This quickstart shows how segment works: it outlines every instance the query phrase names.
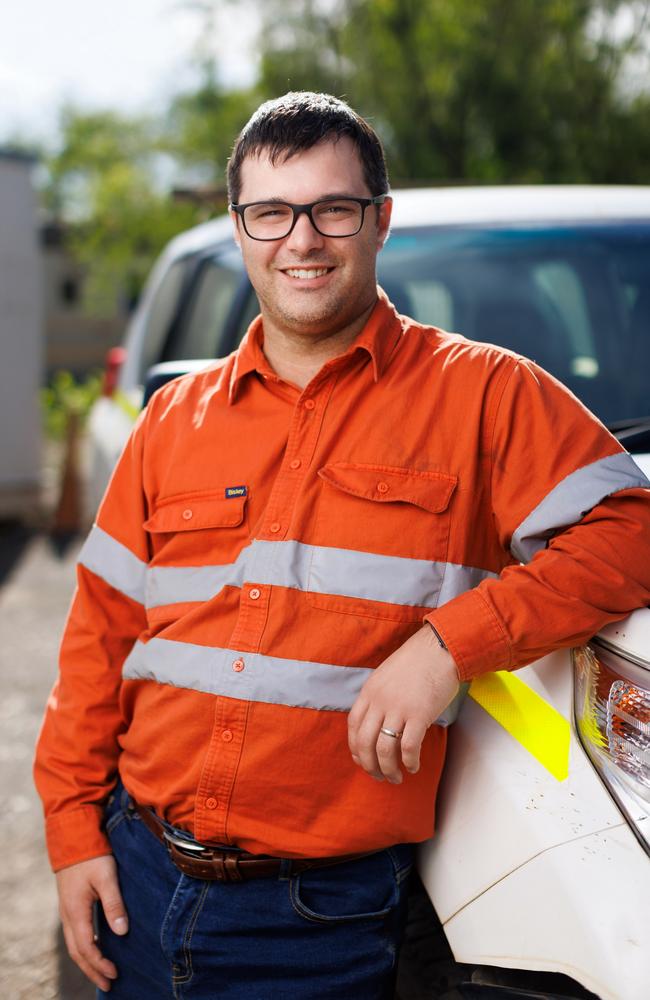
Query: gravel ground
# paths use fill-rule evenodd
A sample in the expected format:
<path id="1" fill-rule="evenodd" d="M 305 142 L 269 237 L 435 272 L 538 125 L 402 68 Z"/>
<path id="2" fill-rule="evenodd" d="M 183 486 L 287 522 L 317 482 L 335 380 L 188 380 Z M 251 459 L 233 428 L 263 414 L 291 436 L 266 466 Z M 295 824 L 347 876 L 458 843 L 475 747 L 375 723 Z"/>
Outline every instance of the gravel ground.
<path id="1" fill-rule="evenodd" d="M 0 912 L 0 996 L 5 1000 L 83 1000 L 94 996 L 64 955 L 58 921 L 54 881 L 45 855 L 40 804 L 32 785 L 31 768 L 33 749 L 47 695 L 55 675 L 58 644 L 73 587 L 75 559 L 79 543 L 53 545 L 47 537 L 16 525 L 0 524 L 0 785 L 4 804 L 0 814 L 0 889 L 4 903 Z"/>

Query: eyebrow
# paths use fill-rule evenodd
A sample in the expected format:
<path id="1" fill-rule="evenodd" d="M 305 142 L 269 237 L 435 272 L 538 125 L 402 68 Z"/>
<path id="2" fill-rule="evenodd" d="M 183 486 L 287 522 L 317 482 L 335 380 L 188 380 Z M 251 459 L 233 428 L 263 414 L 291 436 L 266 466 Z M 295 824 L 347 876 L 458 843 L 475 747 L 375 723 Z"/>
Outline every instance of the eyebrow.
<path id="1" fill-rule="evenodd" d="M 335 192 L 320 195 L 311 202 L 303 204 L 310 204 L 325 200 L 334 199 L 341 199 L 360 198 L 369 197 L 364 195 L 353 195 L 349 192 Z M 278 196 L 256 199 L 254 200 L 264 203 L 299 204 L 304 203 L 294 203 L 286 199 Z"/>

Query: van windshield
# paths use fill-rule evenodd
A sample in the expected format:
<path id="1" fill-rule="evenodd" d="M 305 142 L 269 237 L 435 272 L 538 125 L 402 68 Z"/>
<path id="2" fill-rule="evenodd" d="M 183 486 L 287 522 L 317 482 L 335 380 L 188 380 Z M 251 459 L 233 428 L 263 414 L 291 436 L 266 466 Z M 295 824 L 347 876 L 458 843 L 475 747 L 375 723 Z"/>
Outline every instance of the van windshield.
<path id="1" fill-rule="evenodd" d="M 398 310 L 426 323 L 461 333 L 469 338 L 499 344 L 535 360 L 562 381 L 609 426 L 650 414 L 650 222 L 498 227 L 435 227 L 393 231 L 378 261 L 378 279 Z"/>

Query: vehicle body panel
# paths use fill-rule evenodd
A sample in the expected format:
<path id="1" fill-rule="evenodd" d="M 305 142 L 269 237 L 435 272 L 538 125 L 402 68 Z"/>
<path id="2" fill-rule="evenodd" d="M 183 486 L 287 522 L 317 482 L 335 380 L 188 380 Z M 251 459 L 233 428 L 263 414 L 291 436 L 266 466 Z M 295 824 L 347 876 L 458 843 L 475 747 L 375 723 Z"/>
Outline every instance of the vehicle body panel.
<path id="1" fill-rule="evenodd" d="M 640 845 L 627 825 L 623 823 L 563 843 L 534 857 L 460 911 L 443 926 L 456 960 L 474 965 L 564 973 L 604 1000 L 647 1000 L 650 977 L 650 865 Z"/>
<path id="2" fill-rule="evenodd" d="M 568 779 L 560 782 L 511 735 L 469 696 L 449 734 L 448 760 L 438 799 L 437 835 L 420 853 L 420 872 L 443 923 L 487 889 L 540 853 L 568 841 L 621 823 L 621 815 L 600 781 L 573 731 L 571 735 Z M 569 651 L 558 651 L 517 672 L 517 676 L 570 721 L 572 716 L 572 673 Z M 449 877 L 451 866 L 455 871 L 454 878 Z"/>
<path id="3" fill-rule="evenodd" d="M 568 778 L 560 783 L 469 696 L 449 734 L 448 758 L 439 794 L 436 836 L 419 850 L 418 870 L 440 919 L 457 962 L 564 973 L 604 998 L 615 1000 L 643 1000 L 650 973 L 650 866 L 647 856 L 588 759 L 572 725 Z M 516 673 L 570 722 L 573 715 L 573 674 L 568 651 L 558 651 Z M 609 630 L 633 631 L 650 652 L 650 610 L 642 609 Z"/>

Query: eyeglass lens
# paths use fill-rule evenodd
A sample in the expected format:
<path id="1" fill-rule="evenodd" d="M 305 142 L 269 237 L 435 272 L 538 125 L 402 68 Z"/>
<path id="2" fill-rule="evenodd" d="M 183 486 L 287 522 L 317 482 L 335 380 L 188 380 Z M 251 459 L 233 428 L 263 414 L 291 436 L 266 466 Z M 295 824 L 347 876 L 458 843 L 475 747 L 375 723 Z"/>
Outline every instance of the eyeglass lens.
<path id="1" fill-rule="evenodd" d="M 332 201 L 324 201 L 313 205 L 311 214 L 315 227 L 322 235 L 343 237 L 356 234 L 361 227 L 363 219 L 363 207 L 358 202 L 343 199 Z M 244 213 L 244 222 L 249 235 L 254 238 L 266 239 L 281 238 L 287 235 L 293 224 L 294 211 L 291 205 L 273 202 L 247 206 Z"/>

